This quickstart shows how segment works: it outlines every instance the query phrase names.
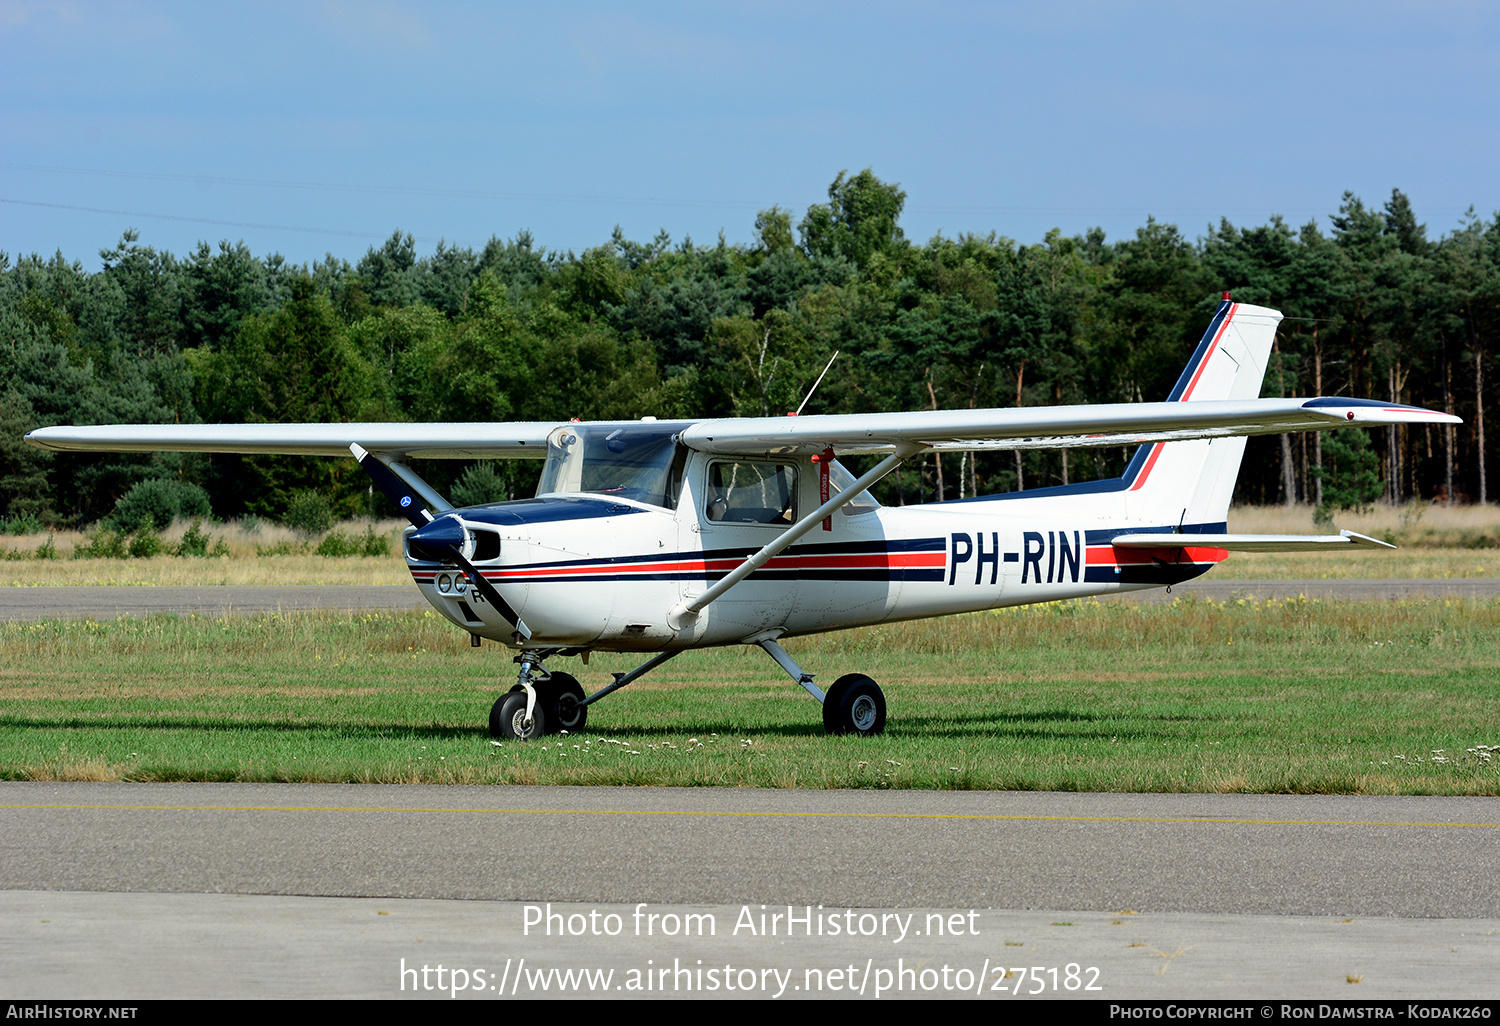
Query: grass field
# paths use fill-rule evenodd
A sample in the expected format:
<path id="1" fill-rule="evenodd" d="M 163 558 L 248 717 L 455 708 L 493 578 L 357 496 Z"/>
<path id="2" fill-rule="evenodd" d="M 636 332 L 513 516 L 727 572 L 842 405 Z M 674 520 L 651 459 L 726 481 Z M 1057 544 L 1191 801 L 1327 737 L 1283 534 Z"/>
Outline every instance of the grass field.
<path id="1" fill-rule="evenodd" d="M 1179 602 L 1161 607 L 1079 602 L 896 625 L 789 642 L 789 650 L 826 685 L 843 672 L 867 672 L 883 684 L 891 710 L 887 733 L 874 739 L 823 736 L 818 708 L 757 649 L 690 652 L 592 708 L 587 731 L 526 744 L 492 742 L 483 726 L 490 704 L 515 678 L 509 652 L 489 644 L 479 651 L 433 614 L 370 615 L 308 614 L 223 619 L 176 618 L 0 624 L 0 778 L 19 779 L 349 781 L 1331 793 L 1500 794 L 1500 603 Z M 630 661 L 602 655 L 583 668 L 576 659 L 554 661 L 594 690 Z"/>

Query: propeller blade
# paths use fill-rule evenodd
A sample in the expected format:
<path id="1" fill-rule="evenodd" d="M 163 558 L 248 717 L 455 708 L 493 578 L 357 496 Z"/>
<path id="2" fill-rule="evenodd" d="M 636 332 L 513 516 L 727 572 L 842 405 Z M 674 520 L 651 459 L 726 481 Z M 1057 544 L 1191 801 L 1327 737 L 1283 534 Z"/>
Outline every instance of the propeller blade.
<path id="1" fill-rule="evenodd" d="M 531 632 L 515 611 L 494 587 L 462 553 L 457 546 L 449 546 L 449 553 L 454 560 L 466 573 L 475 587 L 501 614 L 504 619 L 515 627 L 516 632 L 525 640 L 531 638 Z"/>
<path id="2" fill-rule="evenodd" d="M 425 508 L 414 491 L 383 463 L 355 442 L 349 448 L 361 466 L 373 480 L 377 488 L 392 501 L 413 526 L 421 529 L 434 519 L 432 513 Z"/>

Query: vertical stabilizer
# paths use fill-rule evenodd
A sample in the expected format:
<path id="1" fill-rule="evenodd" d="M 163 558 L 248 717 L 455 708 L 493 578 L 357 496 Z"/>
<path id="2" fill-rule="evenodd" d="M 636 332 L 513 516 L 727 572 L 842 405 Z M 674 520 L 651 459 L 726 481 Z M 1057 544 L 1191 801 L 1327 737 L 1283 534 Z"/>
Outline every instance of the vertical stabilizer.
<path id="1" fill-rule="evenodd" d="M 1244 436 L 1142 445 L 1125 473 L 1127 514 L 1131 520 L 1163 525 L 1224 525 L 1246 442 Z M 1278 311 L 1225 300 L 1167 400 L 1181 402 L 1258 399 L 1278 323 L 1283 317 Z"/>

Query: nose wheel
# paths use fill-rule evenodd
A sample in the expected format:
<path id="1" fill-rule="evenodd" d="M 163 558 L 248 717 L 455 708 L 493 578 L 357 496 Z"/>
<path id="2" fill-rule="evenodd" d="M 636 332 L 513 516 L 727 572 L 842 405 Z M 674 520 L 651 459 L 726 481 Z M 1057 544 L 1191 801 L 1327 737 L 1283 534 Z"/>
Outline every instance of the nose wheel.
<path id="1" fill-rule="evenodd" d="M 523 689 L 517 689 L 501 697 L 493 706 L 490 715 L 490 736 L 508 740 L 523 741 L 536 739 L 546 733 L 546 715 L 539 701 L 531 712 L 531 717 L 527 717 L 528 693 Z"/>

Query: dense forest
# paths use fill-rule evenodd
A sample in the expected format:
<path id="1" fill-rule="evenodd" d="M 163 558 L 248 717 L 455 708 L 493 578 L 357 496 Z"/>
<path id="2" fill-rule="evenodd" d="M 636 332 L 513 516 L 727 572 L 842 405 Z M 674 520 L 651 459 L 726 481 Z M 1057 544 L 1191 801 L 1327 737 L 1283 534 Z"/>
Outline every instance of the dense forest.
<path id="1" fill-rule="evenodd" d="M 836 350 L 840 355 L 806 407 L 812 413 L 1047 405 L 1164 399 L 1223 293 L 1285 312 L 1264 396 L 1348 395 L 1429 406 L 1464 417 L 1461 428 L 1413 428 L 1251 439 L 1236 498 L 1243 503 L 1321 503 L 1337 467 L 1368 465 L 1365 499 L 1488 501 L 1486 413 L 1495 388 L 1489 363 L 1500 336 L 1500 221 L 1470 217 L 1445 236 L 1432 240 L 1399 190 L 1377 209 L 1346 193 L 1326 235 L 1316 224 L 1237 227 L 1225 220 L 1196 241 L 1155 220 L 1113 243 L 1100 230 L 1023 245 L 989 233 L 911 243 L 899 225 L 906 194 L 867 171 L 835 178 L 826 202 L 796 216 L 775 206 L 756 216 L 754 245 L 614 237 L 582 253 L 547 251 L 527 233 L 474 250 L 441 244 L 424 257 L 400 230 L 353 265 L 333 256 L 307 267 L 252 254 L 243 243 L 201 244 L 184 258 L 148 247 L 129 230 L 92 274 L 64 255 L 0 257 L 0 513 L 9 522 L 75 527 L 107 517 L 133 485 L 204 488 L 215 515 L 281 517 L 298 492 L 317 488 L 347 514 L 382 511 L 353 460 L 49 454 L 23 444 L 25 431 L 49 424 L 180 422 L 475 421 L 777 415 L 796 409 Z M 1125 454 L 1116 449 L 930 457 L 883 483 L 882 500 L 910 503 L 1078 481 L 1119 472 Z M 421 471 L 468 502 L 530 494 L 539 466 L 434 462 Z"/>

